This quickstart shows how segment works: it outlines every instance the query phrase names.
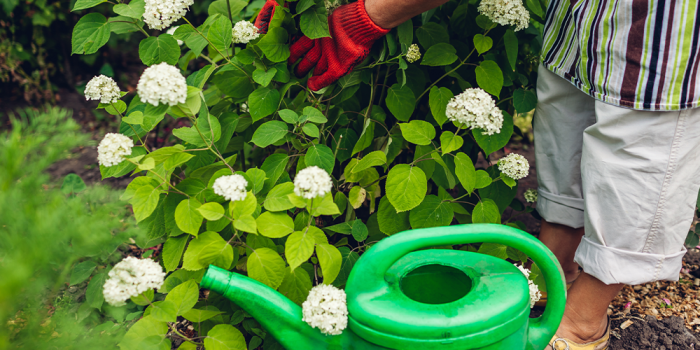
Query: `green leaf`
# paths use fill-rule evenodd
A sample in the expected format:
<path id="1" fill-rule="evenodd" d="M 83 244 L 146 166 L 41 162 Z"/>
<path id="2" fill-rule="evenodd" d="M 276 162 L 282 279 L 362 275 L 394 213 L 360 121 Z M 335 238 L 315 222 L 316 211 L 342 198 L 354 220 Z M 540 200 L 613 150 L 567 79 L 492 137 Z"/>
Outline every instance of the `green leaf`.
<path id="1" fill-rule="evenodd" d="M 442 201 L 441 199 L 434 195 L 427 195 L 419 206 L 410 211 L 409 220 L 411 225 L 414 229 L 421 228 L 445 226 L 449 225 L 452 221 L 454 214 L 451 203 Z"/>
<path id="2" fill-rule="evenodd" d="M 149 307 L 150 311 L 150 316 L 159 321 L 166 322 L 175 322 L 177 319 L 177 306 L 173 302 L 166 300 L 155 302 Z"/>
<path id="3" fill-rule="evenodd" d="M 315 1 L 313 0 L 299 0 L 296 7 L 296 14 L 300 14 L 315 5 Z"/>
<path id="4" fill-rule="evenodd" d="M 178 227 L 184 232 L 197 236 L 200 227 L 203 221 L 203 217 L 197 209 L 202 205 L 196 198 L 184 199 L 179 203 L 175 211 L 175 220 Z"/>
<path id="5" fill-rule="evenodd" d="M 72 54 L 83 54 L 87 55 L 97 52 L 99 48 L 106 44 L 111 34 L 110 25 L 102 14 L 96 13 L 91 13 L 82 17 L 76 24 L 73 30 L 72 37 Z"/>
<path id="6" fill-rule="evenodd" d="M 61 192 L 67 195 L 74 194 L 81 192 L 87 188 L 87 187 L 82 178 L 74 173 L 66 175 L 61 186 Z"/>
<path id="7" fill-rule="evenodd" d="M 479 189 L 484 188 L 488 186 L 492 183 L 492 180 L 490 176 L 486 171 L 482 170 L 477 170 L 476 173 L 476 183 L 475 188 Z"/>
<path id="8" fill-rule="evenodd" d="M 456 49 L 452 45 L 445 43 L 439 43 L 429 48 L 426 52 L 421 61 L 421 65 L 434 66 L 442 66 L 449 65 L 453 63 L 460 58 L 456 55 Z"/>
<path id="9" fill-rule="evenodd" d="M 87 260 L 76 265 L 73 269 L 71 273 L 70 280 L 70 284 L 71 286 L 82 282 L 88 279 L 97 266 L 95 262 L 91 260 Z"/>
<path id="10" fill-rule="evenodd" d="M 406 211 L 398 213 L 387 197 L 382 197 L 380 201 L 377 216 L 380 231 L 388 235 L 392 235 L 396 233 L 410 229 L 409 216 L 409 212 Z"/>
<path id="11" fill-rule="evenodd" d="M 351 129 L 345 128 L 337 131 L 331 141 L 332 143 L 332 149 L 336 156 L 339 162 L 344 162 L 350 158 L 352 153 L 353 148 L 358 141 L 358 137 L 355 131 Z"/>
<path id="12" fill-rule="evenodd" d="M 352 235 L 355 240 L 359 242 L 360 242 L 364 241 L 367 237 L 369 233 L 367 226 L 360 220 L 359 219 L 354 222 L 352 229 Z"/>
<path id="13" fill-rule="evenodd" d="M 496 24 L 490 20 L 487 16 L 480 14 L 476 17 L 476 22 L 478 26 L 485 30 L 488 30 L 493 28 L 497 25 Z"/>
<path id="14" fill-rule="evenodd" d="M 220 14 L 221 16 L 228 17 L 229 11 L 227 7 L 227 3 L 231 4 L 230 5 L 230 11 L 234 17 L 238 14 L 248 5 L 248 1 L 240 0 L 216 0 L 210 4 L 208 9 L 208 13 L 210 17 L 216 14 Z"/>
<path id="15" fill-rule="evenodd" d="M 433 116 L 436 121 L 441 127 L 448 119 L 446 115 L 446 108 L 448 103 L 454 96 L 451 90 L 445 87 L 438 88 L 437 86 L 433 86 L 430 90 L 429 97 L 429 104 L 431 112 Z"/>
<path id="16" fill-rule="evenodd" d="M 177 316 L 182 315 L 194 307 L 199 298 L 199 289 L 196 282 L 193 280 L 189 280 L 173 288 L 167 295 L 164 301 L 170 301 L 175 307 Z"/>
<path id="17" fill-rule="evenodd" d="M 277 27 L 269 30 L 267 34 L 263 36 L 257 45 L 263 52 L 268 59 L 273 62 L 284 62 L 289 58 L 290 54 L 289 46 L 287 45 L 288 35 L 287 31 L 283 28 Z M 303 14 L 302 16 L 302 22 L 303 20 Z"/>
<path id="18" fill-rule="evenodd" d="M 491 243 L 483 243 L 479 248 L 478 253 L 486 254 L 502 259 L 508 258 L 507 249 L 509 248 L 506 246 L 501 244 Z"/>
<path id="19" fill-rule="evenodd" d="M 274 113 L 277 109 L 280 102 L 280 94 L 278 90 L 261 87 L 251 93 L 248 98 L 248 104 L 250 111 L 251 118 L 255 122 Z"/>
<path id="20" fill-rule="evenodd" d="M 164 62 L 174 66 L 177 63 L 180 56 L 180 47 L 177 43 L 177 40 L 172 37 L 172 35 L 164 34 L 157 36 L 151 36 L 142 40 L 139 45 L 139 57 L 144 64 L 148 66 Z"/>
<path id="21" fill-rule="evenodd" d="M 294 224 L 293 219 L 283 212 L 269 212 L 269 211 L 262 214 L 256 219 L 258 231 L 264 236 L 271 238 L 280 238 L 286 236 L 294 231 Z"/>
<path id="22" fill-rule="evenodd" d="M 316 252 L 323 275 L 323 284 L 331 284 L 337 276 L 340 270 L 342 263 L 342 257 L 337 248 L 329 244 L 322 243 L 316 245 Z"/>
<path id="23" fill-rule="evenodd" d="M 157 339 L 159 338 L 168 341 L 165 338 L 169 329 L 167 323 L 158 321 L 153 317 L 151 315 L 144 317 L 134 324 L 126 333 L 120 342 L 119 347 L 123 350 L 130 350 L 142 348 L 144 347 L 142 346 L 146 339 L 152 340 L 153 338 Z M 169 343 L 167 348 L 170 348 Z"/>
<path id="24" fill-rule="evenodd" d="M 516 67 L 518 52 L 518 41 L 517 37 L 512 29 L 507 29 L 503 37 L 505 47 L 508 60 L 511 67 L 514 72 Z"/>
<path id="25" fill-rule="evenodd" d="M 525 3 L 526 7 L 530 10 L 536 15 L 543 19 L 544 15 L 544 11 L 538 0 L 526 0 Z"/>
<path id="26" fill-rule="evenodd" d="M 389 200 L 397 212 L 401 212 L 413 209 L 421 203 L 427 191 L 427 180 L 423 171 L 417 167 L 413 167 L 408 164 L 398 164 L 389 171 L 386 183 L 386 192 Z"/>
<path id="27" fill-rule="evenodd" d="M 380 166 L 386 164 L 387 161 L 385 152 L 379 151 L 375 151 L 368 154 L 360 160 L 358 164 L 352 169 L 352 173 L 359 173 L 364 170 L 374 166 Z"/>
<path id="28" fill-rule="evenodd" d="M 460 151 L 455 157 L 455 173 L 460 182 L 470 195 L 474 190 L 476 186 L 476 179 L 477 177 L 475 168 L 473 163 L 470 157 Z"/>
<path id="29" fill-rule="evenodd" d="M 247 264 L 248 276 L 276 290 L 279 286 L 284 278 L 286 270 L 284 260 L 274 251 L 268 248 L 256 248 L 253 253 L 248 256 Z"/>
<path id="30" fill-rule="evenodd" d="M 697 247 L 700 241 L 700 236 L 695 232 L 691 230 L 692 231 L 689 231 L 687 236 L 685 240 L 685 245 L 688 247 Z"/>
<path id="31" fill-rule="evenodd" d="M 204 218 L 211 221 L 215 221 L 221 219 L 223 216 L 225 211 L 222 205 L 218 203 L 214 202 L 210 202 L 202 205 L 196 209 Z"/>
<path id="32" fill-rule="evenodd" d="M 464 141 L 462 137 L 458 135 L 456 135 L 450 131 L 444 131 L 440 137 L 442 152 L 443 155 L 459 149 L 462 147 Z"/>
<path id="33" fill-rule="evenodd" d="M 153 301 L 154 295 L 154 291 L 153 289 L 149 289 L 135 297 L 131 297 L 130 300 L 136 304 L 141 306 L 145 306 L 149 305 Z"/>
<path id="34" fill-rule="evenodd" d="M 287 239 L 285 246 L 285 257 L 286 257 L 291 269 L 293 270 L 309 259 L 313 253 L 315 244 L 315 238 L 306 228 L 302 231 L 297 231 L 292 233 Z"/>
<path id="35" fill-rule="evenodd" d="M 294 184 L 291 182 L 287 182 L 275 186 L 267 195 L 264 202 L 264 206 L 266 210 L 273 211 L 285 211 L 293 208 L 296 206 L 289 200 L 289 195 L 292 195 L 294 192 Z"/>
<path id="36" fill-rule="evenodd" d="M 503 125 L 499 133 L 491 135 L 485 135 L 481 129 L 473 129 L 472 134 L 477 143 L 484 151 L 488 155 L 506 146 L 510 139 L 513 133 L 513 119 L 507 112 L 503 111 Z"/>
<path id="37" fill-rule="evenodd" d="M 354 186 L 350 191 L 348 195 L 348 200 L 354 209 L 358 209 L 362 204 L 365 201 L 367 193 L 365 189 L 359 186 Z"/>
<path id="38" fill-rule="evenodd" d="M 223 313 L 225 313 L 221 311 L 209 310 L 195 309 L 191 309 L 181 315 L 186 319 L 194 323 L 198 323 L 210 319 Z"/>
<path id="39" fill-rule="evenodd" d="M 341 252 L 342 260 L 343 260 L 340 272 L 339 271 L 338 277 L 334 280 L 333 285 L 337 287 L 342 289 L 345 285 L 348 278 L 356 261 L 359 260 L 359 256 L 356 251 L 352 251 L 347 247 L 339 247 L 339 251 Z"/>
<path id="40" fill-rule="evenodd" d="M 101 309 L 102 305 L 104 301 L 103 291 L 103 287 L 108 277 L 107 271 L 103 271 L 93 276 L 90 281 L 86 290 L 86 302 L 91 308 Z"/>
<path id="41" fill-rule="evenodd" d="M 410 46 L 413 42 L 413 25 L 412 21 L 406 21 L 397 27 L 399 43 L 406 46 L 406 47 Z"/>
<path id="42" fill-rule="evenodd" d="M 259 147 L 264 148 L 275 143 L 283 138 L 288 133 L 288 129 L 287 124 L 281 121 L 276 120 L 266 122 L 259 126 L 253 135 L 251 141 Z"/>
<path id="43" fill-rule="evenodd" d="M 258 68 L 253 72 L 252 77 L 255 82 L 265 87 L 269 85 L 269 84 L 277 73 L 277 69 L 275 68 L 270 68 L 270 69 L 266 71 Z"/>
<path id="44" fill-rule="evenodd" d="M 307 123 L 302 128 L 303 132 L 309 136 L 313 137 L 314 138 L 318 138 L 320 134 L 320 130 L 319 129 L 315 124 Z"/>
<path id="45" fill-rule="evenodd" d="M 238 230 L 250 233 L 257 234 L 257 226 L 256 219 L 251 215 L 245 215 L 240 217 L 233 222 L 234 227 Z"/>
<path id="46" fill-rule="evenodd" d="M 428 22 L 416 30 L 416 35 L 420 44 L 426 49 L 430 48 L 434 45 L 442 43 L 449 43 L 449 34 L 445 28 L 437 23 L 433 22 Z"/>
<path id="47" fill-rule="evenodd" d="M 476 69 L 476 79 L 479 86 L 480 87 L 487 92 L 497 97 L 499 96 L 503 85 L 503 75 L 501 70 L 496 62 L 489 60 L 484 60 Z"/>
<path id="48" fill-rule="evenodd" d="M 262 165 L 261 164 L 261 169 L 265 172 L 267 176 L 262 193 L 266 193 L 267 192 L 274 187 L 278 180 L 285 171 L 287 165 L 289 161 L 288 155 L 283 153 L 275 153 L 265 158 Z"/>
<path id="49" fill-rule="evenodd" d="M 528 112 L 532 110 L 536 107 L 537 101 L 537 97 L 534 91 L 532 90 L 516 89 L 513 93 L 513 104 L 515 108 L 518 113 L 524 113 Z"/>
<path id="50" fill-rule="evenodd" d="M 187 86 L 187 95 L 185 103 L 181 103 L 175 106 L 168 109 L 168 113 L 175 117 L 194 117 L 198 113 L 202 111 L 207 112 L 209 111 L 205 108 L 203 111 L 201 108 L 202 103 L 200 94 L 202 89 L 192 86 Z M 211 136 L 204 134 L 205 137 L 209 138 Z"/>
<path id="51" fill-rule="evenodd" d="M 188 235 L 181 235 L 178 237 L 171 237 L 165 242 L 163 246 L 162 259 L 166 272 L 175 271 L 179 265 L 182 258 L 183 253 L 187 244 L 189 237 Z"/>
<path id="52" fill-rule="evenodd" d="M 389 110 L 398 120 L 405 121 L 409 120 L 415 108 L 416 99 L 414 94 L 408 85 L 403 85 L 396 83 L 389 88 L 386 100 L 386 104 Z"/>
<path id="53" fill-rule="evenodd" d="M 324 6 L 317 6 L 314 10 L 306 11 L 301 15 L 300 26 L 302 33 L 310 39 L 316 39 L 324 37 L 330 37 L 328 22 L 328 16 Z"/>
<path id="54" fill-rule="evenodd" d="M 140 20 L 143 15 L 145 11 L 145 0 L 133 0 L 126 4 L 122 3 L 118 4 L 113 7 L 113 11 L 118 14 L 122 16 L 128 17 Z"/>
<path id="55" fill-rule="evenodd" d="M 227 16 L 220 16 L 212 23 L 209 29 L 207 36 L 213 47 L 217 49 L 220 53 L 224 55 L 228 55 L 229 49 L 232 43 L 232 24 Z"/>
<path id="56" fill-rule="evenodd" d="M 412 122 L 399 124 L 403 136 L 406 141 L 416 144 L 421 145 L 429 145 L 436 135 L 435 128 L 429 123 L 425 121 L 419 120 L 413 120 Z"/>
<path id="57" fill-rule="evenodd" d="M 113 104 L 106 105 L 105 110 L 108 113 L 112 115 L 116 115 L 123 114 L 127 107 L 125 102 L 120 100 Z"/>
<path id="58" fill-rule="evenodd" d="M 233 261 L 234 255 L 232 247 L 216 232 L 206 231 L 191 241 L 184 255 L 183 264 L 183 269 L 191 271 L 196 271 L 205 268 L 209 263 L 225 269 L 228 269 Z M 207 261 L 207 265 L 202 263 Z"/>
<path id="59" fill-rule="evenodd" d="M 374 133 L 375 123 L 372 122 L 370 118 L 366 118 L 363 125 L 363 130 L 358 140 L 355 144 L 352 149 L 351 156 L 361 151 L 370 146 L 374 138 Z"/>
<path id="60" fill-rule="evenodd" d="M 144 185 L 137 190 L 129 202 L 132 204 L 135 219 L 139 222 L 150 216 L 157 207 L 160 197 L 160 190 L 157 189 L 150 185 Z"/>
<path id="61" fill-rule="evenodd" d="M 306 120 L 313 123 L 322 124 L 327 122 L 328 120 L 323 114 L 322 112 L 315 108 L 310 106 L 308 106 L 303 109 L 303 117 L 301 118 L 306 118 Z"/>
<path id="62" fill-rule="evenodd" d="M 495 202 L 493 200 L 485 198 L 476 205 L 472 213 L 472 223 L 490 223 L 501 224 L 501 217 L 499 209 Z"/>
<path id="63" fill-rule="evenodd" d="M 211 328 L 207 334 L 207 336 L 204 340 L 204 347 L 208 350 L 246 350 L 247 348 L 243 334 L 237 329 L 231 325 L 227 324 L 219 324 Z"/>
<path id="64" fill-rule="evenodd" d="M 281 119 L 287 123 L 292 124 L 298 124 L 299 120 L 299 115 L 295 112 L 289 109 L 283 109 L 278 112 L 279 115 Z"/>
<path id="65" fill-rule="evenodd" d="M 70 11 L 72 12 L 81 10 L 91 8 L 100 4 L 106 2 L 106 0 L 77 0 L 74 5 L 72 10 Z M 116 11 L 115 9 L 115 12 L 120 13 Z"/>
<path id="66" fill-rule="evenodd" d="M 328 147 L 324 145 L 316 144 L 311 144 L 304 158 L 305 164 L 308 166 L 317 166 L 322 169 L 324 169 L 327 173 L 331 174 L 333 170 L 335 163 L 335 159 L 332 150 Z"/>
<path id="67" fill-rule="evenodd" d="M 341 214 L 339 209 L 333 200 L 333 197 L 331 193 L 327 193 L 323 198 L 315 198 L 313 201 L 313 211 L 312 216 L 328 215 L 332 215 Z"/>
<path id="68" fill-rule="evenodd" d="M 476 34 L 473 38 L 474 45 L 479 54 L 480 55 L 487 51 L 491 49 L 493 45 L 493 41 L 490 37 L 482 35 L 483 34 Z"/>
<path id="69" fill-rule="evenodd" d="M 279 288 L 279 292 L 300 306 L 307 298 L 312 286 L 311 280 L 308 273 L 303 269 L 295 269 L 285 275 L 285 277 Z M 311 250 L 313 253 L 313 245 Z"/>

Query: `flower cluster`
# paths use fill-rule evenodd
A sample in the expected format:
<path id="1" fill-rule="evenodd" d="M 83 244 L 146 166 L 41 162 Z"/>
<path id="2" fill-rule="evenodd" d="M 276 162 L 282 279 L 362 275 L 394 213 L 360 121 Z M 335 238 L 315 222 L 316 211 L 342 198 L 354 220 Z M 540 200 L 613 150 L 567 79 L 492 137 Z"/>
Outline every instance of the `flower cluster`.
<path id="1" fill-rule="evenodd" d="M 172 26 L 174 27 L 170 27 L 166 33 L 166 34 L 173 35 L 174 35 L 175 31 L 180 27 L 178 26 Z M 177 42 L 179 46 L 181 46 L 185 43 L 181 40 L 177 39 Z"/>
<path id="2" fill-rule="evenodd" d="M 446 115 L 451 121 L 461 123 L 470 128 L 482 129 L 485 135 L 492 135 L 500 132 L 503 125 L 503 115 L 500 109 L 496 106 L 494 101 L 489 94 L 479 88 L 468 88 L 462 93 L 452 98 L 448 103 L 446 109 Z"/>
<path id="3" fill-rule="evenodd" d="M 530 18 L 528 10 L 524 6 L 521 0 L 482 0 L 478 8 L 478 11 L 489 18 L 493 22 L 506 26 L 507 25 L 511 25 L 516 27 L 513 31 L 518 31 L 528 27 Z"/>
<path id="4" fill-rule="evenodd" d="M 104 75 L 100 75 L 91 79 L 86 85 L 84 93 L 87 100 L 99 100 L 102 104 L 116 103 L 120 97 L 120 90 L 115 81 L 111 78 Z"/>
<path id="5" fill-rule="evenodd" d="M 162 30 L 168 27 L 173 23 L 183 17 L 189 8 L 194 2 L 194 0 L 145 0 L 145 10 L 143 17 L 144 22 L 152 29 Z"/>
<path id="6" fill-rule="evenodd" d="M 233 43 L 240 43 L 245 44 L 259 37 L 259 30 L 255 25 L 248 21 L 243 20 L 236 23 L 232 29 L 232 39 Z"/>
<path id="7" fill-rule="evenodd" d="M 532 308 L 535 304 L 536 302 L 540 300 L 541 296 L 541 292 L 540 292 L 538 287 L 534 283 L 533 281 L 529 279 L 530 274 L 530 270 L 525 268 L 524 267 L 519 265 L 515 265 L 526 277 L 528 279 L 528 283 L 530 296 L 530 307 Z"/>
<path id="8" fill-rule="evenodd" d="M 406 59 L 409 63 L 413 63 L 417 61 L 421 58 L 421 54 L 419 48 L 417 44 L 412 44 L 408 49 L 408 51 L 406 55 Z"/>
<path id="9" fill-rule="evenodd" d="M 529 203 L 533 203 L 537 201 L 538 197 L 538 193 L 536 189 L 529 189 L 524 192 L 524 196 L 525 200 Z"/>
<path id="10" fill-rule="evenodd" d="M 230 201 L 240 201 L 245 199 L 247 195 L 246 187 L 248 184 L 246 180 L 243 176 L 237 174 L 220 177 L 216 179 L 212 187 L 214 192 L 219 195 Z"/>
<path id="11" fill-rule="evenodd" d="M 240 107 L 240 112 L 243 113 L 249 113 L 249 108 L 247 104 L 246 103 L 242 103 Z"/>
<path id="12" fill-rule="evenodd" d="M 137 85 L 137 90 L 141 101 L 157 106 L 160 102 L 172 106 L 186 102 L 187 94 L 187 87 L 186 80 L 177 67 L 176 67 L 163 62 L 147 68 L 141 76 Z"/>
<path id="13" fill-rule="evenodd" d="M 150 259 L 140 259 L 129 256 L 114 266 L 114 268 L 108 273 L 109 278 L 105 283 L 103 287 L 103 294 L 106 302 L 113 306 L 123 306 L 128 298 L 137 296 L 150 289 L 159 288 L 162 286 L 166 274 L 158 263 Z"/>
<path id="14" fill-rule="evenodd" d="M 332 12 L 334 10 L 342 5 L 343 5 L 343 1 L 339 0 L 324 0 L 327 13 L 329 16 Z"/>
<path id="15" fill-rule="evenodd" d="M 303 314 L 302 320 L 314 328 L 318 328 L 322 333 L 330 335 L 339 335 L 347 327 L 348 319 L 348 314 L 346 302 L 346 295 L 344 291 L 331 285 L 320 284 L 314 287 L 309 293 L 307 300 L 302 304 Z"/>
<path id="16" fill-rule="evenodd" d="M 294 191 L 296 195 L 307 199 L 311 199 L 324 196 L 332 190 L 332 180 L 329 174 L 324 170 L 316 166 L 310 166 L 300 171 L 294 180 Z"/>
<path id="17" fill-rule="evenodd" d="M 519 180 L 529 175 L 529 163 L 525 157 L 519 154 L 511 153 L 498 161 L 498 167 L 501 172 L 507 176 L 515 180 Z"/>
<path id="18" fill-rule="evenodd" d="M 124 135 L 116 133 L 107 133 L 98 146 L 98 155 L 97 159 L 99 164 L 106 167 L 110 167 L 121 163 L 124 159 L 124 157 L 130 155 L 134 144 L 132 139 Z"/>

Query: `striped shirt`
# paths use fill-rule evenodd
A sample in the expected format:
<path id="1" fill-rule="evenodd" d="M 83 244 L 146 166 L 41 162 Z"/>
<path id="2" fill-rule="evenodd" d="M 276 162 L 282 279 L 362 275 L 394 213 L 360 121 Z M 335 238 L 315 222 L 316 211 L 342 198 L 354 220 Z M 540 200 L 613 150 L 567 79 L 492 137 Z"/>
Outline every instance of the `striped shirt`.
<path id="1" fill-rule="evenodd" d="M 568 80 L 584 92 L 601 101 L 631 109 L 668 111 L 700 107 L 700 0 L 550 0 L 546 16 L 542 56 L 541 60 L 545 67 Z"/>

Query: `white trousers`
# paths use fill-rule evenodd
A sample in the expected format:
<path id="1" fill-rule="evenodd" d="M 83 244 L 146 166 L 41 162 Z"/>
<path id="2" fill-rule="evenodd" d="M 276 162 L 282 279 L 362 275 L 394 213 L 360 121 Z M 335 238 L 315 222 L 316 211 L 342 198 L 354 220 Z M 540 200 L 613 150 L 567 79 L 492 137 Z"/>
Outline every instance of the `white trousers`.
<path id="1" fill-rule="evenodd" d="M 659 280 L 678 280 L 683 255 L 686 251 L 683 244 L 691 224 L 700 186 L 700 108 L 668 112 L 630 110 L 600 102 L 579 90 L 566 80 L 540 66 L 537 89 L 538 101 L 534 119 L 534 127 L 539 199 L 537 205 L 538 212 L 546 221 L 576 228 L 585 227 L 585 235 L 575 255 L 575 260 L 585 271 L 607 284 L 624 283 L 633 285 Z"/>

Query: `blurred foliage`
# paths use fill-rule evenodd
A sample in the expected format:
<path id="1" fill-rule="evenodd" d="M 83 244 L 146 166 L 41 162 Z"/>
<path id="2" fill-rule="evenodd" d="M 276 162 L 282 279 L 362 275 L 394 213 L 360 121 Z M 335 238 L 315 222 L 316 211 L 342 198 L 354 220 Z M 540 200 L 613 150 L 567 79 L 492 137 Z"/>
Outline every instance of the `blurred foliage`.
<path id="1" fill-rule="evenodd" d="M 80 191 L 61 189 L 61 184 L 51 184 L 44 170 L 63 156 L 71 149 L 86 142 L 87 138 L 78 132 L 79 128 L 67 111 L 51 107 L 44 112 L 22 110 L 11 116 L 12 128 L 0 135 L 0 277 L 0 348 L 38 349 L 111 348 L 122 331 L 125 318 L 102 306 L 100 283 L 90 303 L 85 302 L 90 276 L 105 275 L 109 263 L 121 260 L 120 244 L 139 232 L 116 192 L 101 186 L 83 189 L 75 179 L 70 179 Z M 81 269 L 75 264 L 90 256 L 91 269 Z"/>

